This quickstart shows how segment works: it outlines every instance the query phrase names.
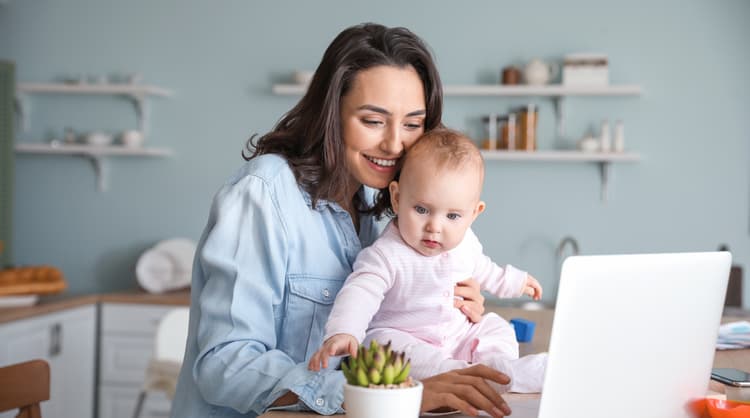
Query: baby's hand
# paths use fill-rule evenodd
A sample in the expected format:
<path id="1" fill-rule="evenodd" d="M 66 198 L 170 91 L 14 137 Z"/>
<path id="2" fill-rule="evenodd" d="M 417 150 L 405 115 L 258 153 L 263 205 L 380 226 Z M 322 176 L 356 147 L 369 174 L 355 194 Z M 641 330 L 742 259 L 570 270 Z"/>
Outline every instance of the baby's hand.
<path id="1" fill-rule="evenodd" d="M 347 334 L 336 334 L 326 340 L 322 346 L 311 358 L 309 362 L 308 368 L 313 371 L 317 371 L 321 370 L 321 362 L 323 370 L 328 367 L 328 357 L 349 354 L 354 357 L 357 357 L 358 342 L 354 336 Z"/>
<path id="2" fill-rule="evenodd" d="M 527 278 L 524 285 L 524 289 L 523 294 L 527 295 L 531 297 L 535 300 L 540 300 L 542 296 L 542 288 L 538 281 L 534 277 L 527 273 Z"/>

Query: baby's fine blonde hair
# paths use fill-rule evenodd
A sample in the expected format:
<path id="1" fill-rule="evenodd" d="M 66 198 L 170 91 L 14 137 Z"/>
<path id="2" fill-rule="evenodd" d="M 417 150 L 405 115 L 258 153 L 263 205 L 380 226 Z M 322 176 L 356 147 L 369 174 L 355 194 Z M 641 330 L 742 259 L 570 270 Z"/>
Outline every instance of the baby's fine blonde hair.
<path id="1" fill-rule="evenodd" d="M 437 169 L 473 169 L 478 170 L 480 181 L 480 188 L 484 178 L 484 163 L 481 153 L 474 143 L 465 135 L 457 131 L 446 128 L 436 128 L 423 134 L 411 147 L 406 154 L 402 170 L 406 169 L 409 164 L 418 161 L 434 163 Z"/>

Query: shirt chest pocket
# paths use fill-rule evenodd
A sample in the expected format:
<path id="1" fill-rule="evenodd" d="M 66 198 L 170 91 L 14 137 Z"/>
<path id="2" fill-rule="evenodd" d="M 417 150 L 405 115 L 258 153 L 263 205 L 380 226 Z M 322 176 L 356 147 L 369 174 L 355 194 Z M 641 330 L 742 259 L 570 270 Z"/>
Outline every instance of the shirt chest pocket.
<path id="1" fill-rule="evenodd" d="M 289 291 L 287 303 L 284 334 L 290 338 L 288 353 L 297 361 L 301 362 L 307 360 L 321 345 L 326 323 L 336 296 L 343 284 L 343 280 L 304 276 L 289 276 Z M 307 339 L 303 338 L 307 335 Z"/>

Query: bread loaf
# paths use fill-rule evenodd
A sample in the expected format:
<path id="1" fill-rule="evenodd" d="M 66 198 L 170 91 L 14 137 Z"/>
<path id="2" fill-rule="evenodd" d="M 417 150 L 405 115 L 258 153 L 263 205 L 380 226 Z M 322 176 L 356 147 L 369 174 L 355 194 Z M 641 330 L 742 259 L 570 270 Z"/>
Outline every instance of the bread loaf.
<path id="1" fill-rule="evenodd" d="M 46 265 L 39 266 L 27 266 L 0 270 L 0 295 L 47 294 L 57 293 L 63 291 L 67 286 L 62 273 L 59 269 Z"/>

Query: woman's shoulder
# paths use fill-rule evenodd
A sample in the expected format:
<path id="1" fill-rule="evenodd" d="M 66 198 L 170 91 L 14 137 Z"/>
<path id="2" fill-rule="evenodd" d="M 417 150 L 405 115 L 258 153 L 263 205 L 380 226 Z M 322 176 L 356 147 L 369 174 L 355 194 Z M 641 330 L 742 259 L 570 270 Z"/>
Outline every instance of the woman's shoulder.
<path id="1" fill-rule="evenodd" d="M 228 185 L 234 185 L 250 178 L 258 179 L 267 184 L 283 184 L 292 183 L 297 184 L 292 171 L 286 159 L 280 155 L 274 154 L 265 154 L 253 158 L 245 162 L 228 181 Z"/>

